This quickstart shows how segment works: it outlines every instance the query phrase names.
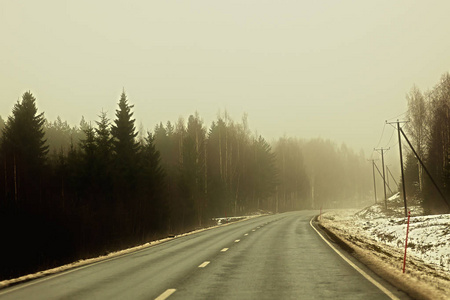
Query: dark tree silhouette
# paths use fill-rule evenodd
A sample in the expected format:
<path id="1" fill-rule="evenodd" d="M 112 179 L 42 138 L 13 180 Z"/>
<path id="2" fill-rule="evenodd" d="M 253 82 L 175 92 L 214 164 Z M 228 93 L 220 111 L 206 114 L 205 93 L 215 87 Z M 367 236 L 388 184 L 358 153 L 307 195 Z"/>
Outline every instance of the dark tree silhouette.
<path id="1" fill-rule="evenodd" d="M 16 103 L 3 131 L 2 147 L 6 164 L 6 176 L 9 182 L 8 186 L 9 190 L 8 193 L 16 205 L 41 201 L 40 188 L 40 180 L 43 168 L 46 162 L 46 157 L 48 150 L 46 143 L 43 127 L 45 121 L 43 113 L 38 114 L 35 99 L 31 92 L 25 92 L 22 97 L 22 101 Z"/>
<path id="2" fill-rule="evenodd" d="M 9 257 L 14 259 L 0 261 L 0 277 L 6 278 L 40 270 L 79 259 L 92 257 L 176 233 L 181 233 L 197 227 L 212 224 L 212 217 L 242 215 L 260 210 L 277 212 L 313 207 L 312 196 L 319 205 L 331 205 L 330 199 L 355 197 L 360 186 L 357 179 L 364 170 L 360 168 L 361 160 L 344 146 L 338 148 L 328 141 L 304 142 L 297 140 L 281 140 L 272 147 L 262 136 L 254 135 L 249 131 L 245 114 L 242 123 L 234 122 L 225 112 L 208 129 L 198 114 L 190 115 L 186 123 L 181 117 L 176 123 L 161 123 L 155 127 L 154 133 L 141 134 L 138 141 L 132 109 L 124 91 L 121 95 L 112 125 L 103 111 L 93 127 L 83 117 L 78 127 L 71 127 L 60 118 L 53 122 L 46 122 L 42 114 L 38 114 L 33 95 L 27 91 L 22 101 L 17 103 L 0 136 L 0 226 L 8 229 L 5 239 L 9 247 L 0 248 L 0 257 Z M 45 140 L 44 129 L 48 138 L 48 147 Z M 346 175 L 338 177 L 339 172 Z"/>
<path id="3" fill-rule="evenodd" d="M 139 144 L 136 140 L 137 133 L 135 126 L 135 119 L 132 119 L 133 113 L 131 110 L 134 106 L 128 104 L 128 101 L 125 92 L 122 92 L 118 105 L 119 107 L 116 111 L 116 119 L 115 119 L 111 129 L 115 166 L 117 174 L 116 175 L 118 181 L 117 183 L 122 191 L 126 193 L 131 191 L 135 186 L 136 182 L 137 160 L 136 160 L 139 147 Z"/>

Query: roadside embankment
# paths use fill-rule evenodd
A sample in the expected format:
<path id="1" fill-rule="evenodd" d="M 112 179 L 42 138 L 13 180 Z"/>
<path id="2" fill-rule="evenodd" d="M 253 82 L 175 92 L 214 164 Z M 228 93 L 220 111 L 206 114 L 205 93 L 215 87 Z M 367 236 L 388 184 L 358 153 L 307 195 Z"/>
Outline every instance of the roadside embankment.
<path id="1" fill-rule="evenodd" d="M 406 268 L 406 272 L 402 273 L 405 240 L 406 234 L 406 218 L 394 210 L 385 211 L 380 206 L 374 205 L 361 211 L 351 210 L 330 211 L 323 214 L 318 224 L 328 235 L 356 258 L 382 277 L 415 299 L 448 299 L 450 292 L 450 215 L 426 216 L 419 216 L 420 210 L 411 208 L 414 213 L 410 223 L 409 240 Z"/>

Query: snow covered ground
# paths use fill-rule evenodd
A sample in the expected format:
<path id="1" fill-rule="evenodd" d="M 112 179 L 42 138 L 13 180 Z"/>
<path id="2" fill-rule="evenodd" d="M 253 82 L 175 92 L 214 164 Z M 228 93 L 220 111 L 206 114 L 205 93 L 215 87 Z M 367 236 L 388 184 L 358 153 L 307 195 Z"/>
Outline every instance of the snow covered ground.
<path id="1" fill-rule="evenodd" d="M 384 203 L 368 207 L 362 210 L 348 210 L 330 211 L 323 214 L 321 224 L 346 241 L 350 246 L 365 250 L 397 271 L 401 273 L 406 234 L 407 220 L 402 202 L 398 194 L 388 199 L 388 210 L 385 209 Z M 406 272 L 418 279 L 433 283 L 446 293 L 450 293 L 450 214 L 423 216 L 423 211 L 420 206 L 412 206 L 408 208 L 411 213 L 408 242 Z"/>

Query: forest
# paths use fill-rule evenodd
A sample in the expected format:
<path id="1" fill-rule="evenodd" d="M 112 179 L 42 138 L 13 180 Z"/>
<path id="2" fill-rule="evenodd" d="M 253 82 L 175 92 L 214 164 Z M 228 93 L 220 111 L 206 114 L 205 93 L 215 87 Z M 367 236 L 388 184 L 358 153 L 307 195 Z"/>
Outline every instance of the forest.
<path id="1" fill-rule="evenodd" d="M 37 108 L 36 99 L 31 92 L 25 92 L 5 121 L 0 117 L 0 223 L 3 229 L 0 269 L 0 279 L 10 278 L 78 260 L 93 257 L 160 238 L 212 225 L 212 217 L 238 216 L 260 212 L 277 213 L 294 210 L 340 207 L 350 207 L 372 198 L 372 172 L 363 152 L 356 153 L 344 144 L 339 146 L 330 140 L 283 137 L 270 142 L 251 131 L 245 113 L 240 122 L 235 122 L 225 111 L 208 128 L 197 112 L 186 119 L 180 118 L 175 122 L 158 123 L 152 131 L 136 130 L 133 107 L 124 91 L 120 96 L 113 120 L 109 120 L 107 112 L 101 111 L 93 124 L 82 117 L 79 126 L 72 126 L 60 118 L 50 122 Z"/>
<path id="2" fill-rule="evenodd" d="M 436 183 L 437 189 L 433 184 L 430 178 L 409 146 L 405 143 L 406 156 L 405 169 L 405 184 L 407 199 L 419 201 L 423 206 L 426 212 L 435 214 L 440 213 L 448 213 L 450 210 L 450 116 L 449 112 L 450 108 L 450 74 L 446 73 L 441 76 L 441 80 L 431 89 L 425 92 L 421 92 L 416 86 L 413 86 L 407 96 L 408 109 L 406 118 L 408 121 L 404 126 L 404 131 L 407 137 L 415 151 Z"/>

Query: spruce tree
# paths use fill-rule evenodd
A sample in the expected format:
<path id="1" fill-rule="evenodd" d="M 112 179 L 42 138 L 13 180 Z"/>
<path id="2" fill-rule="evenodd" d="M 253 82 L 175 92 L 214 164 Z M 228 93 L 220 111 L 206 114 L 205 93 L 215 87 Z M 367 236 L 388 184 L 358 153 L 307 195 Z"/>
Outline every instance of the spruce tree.
<path id="1" fill-rule="evenodd" d="M 120 99 L 118 104 L 119 108 L 116 112 L 116 118 L 112 126 L 111 131 L 113 138 L 113 148 L 115 152 L 116 158 L 119 164 L 122 164 L 122 166 L 126 166 L 133 161 L 138 150 L 138 143 L 136 142 L 136 138 L 137 134 L 135 126 L 135 119 L 132 119 L 133 114 L 131 110 L 134 106 L 128 104 L 128 101 L 124 91 Z"/>
<path id="2" fill-rule="evenodd" d="M 100 190 L 103 196 L 104 195 L 111 192 L 112 184 L 111 180 L 112 162 L 112 149 L 113 147 L 111 133 L 109 120 L 106 115 L 106 112 L 102 112 L 100 116 L 100 120 L 96 122 L 97 126 L 95 130 L 96 134 L 95 140 L 96 148 L 96 160 L 97 166 L 96 171 L 96 175 Z"/>
<path id="3" fill-rule="evenodd" d="M 94 165 L 96 157 L 95 155 L 97 150 L 97 147 L 95 143 L 96 136 L 95 135 L 95 131 L 93 127 L 89 126 L 84 132 L 86 136 L 86 138 L 82 140 L 81 141 L 80 146 L 83 151 L 85 161 L 88 166 L 91 167 Z"/>
<path id="4" fill-rule="evenodd" d="M 134 106 L 129 104 L 125 92 L 123 92 L 118 104 L 119 108 L 116 111 L 116 118 L 111 128 L 113 152 L 113 156 L 115 164 L 115 172 L 116 185 L 119 190 L 122 197 L 131 192 L 135 189 L 137 182 L 137 156 L 139 148 L 139 144 L 136 140 L 137 133 L 135 127 L 135 119 L 132 119 L 133 113 L 131 110 Z"/>
<path id="5" fill-rule="evenodd" d="M 39 179 L 46 161 L 46 156 L 48 152 L 48 147 L 44 138 L 45 134 L 43 127 L 45 121 L 43 113 L 38 114 L 35 99 L 31 92 L 25 92 L 22 97 L 22 101 L 16 103 L 3 131 L 2 148 L 6 162 L 6 176 L 11 184 L 8 184 L 12 192 L 8 194 L 13 196 L 15 202 L 20 201 L 37 202 L 39 198 L 40 183 Z"/>
<path id="6" fill-rule="evenodd" d="M 96 186 L 96 178 L 95 174 L 96 166 L 97 162 L 96 157 L 97 148 L 95 142 L 95 131 L 92 126 L 88 126 L 84 131 L 86 138 L 80 141 L 80 147 L 82 150 L 82 165 L 81 180 L 84 193 L 86 198 L 93 199 L 96 191 L 95 184 Z"/>
<path id="7" fill-rule="evenodd" d="M 255 195 L 256 205 L 256 209 L 268 209 L 269 204 L 264 202 L 275 192 L 277 173 L 275 162 L 276 158 L 274 153 L 272 151 L 271 147 L 261 135 L 253 141 L 254 160 L 253 161 L 253 170 Z"/>
<path id="8" fill-rule="evenodd" d="M 2 138 L 3 132 L 5 125 L 5 123 L 1 116 L 0 117 L 0 139 Z"/>
<path id="9" fill-rule="evenodd" d="M 164 219 L 167 215 L 167 206 L 163 199 L 163 195 L 165 191 L 165 174 L 161 164 L 160 152 L 155 148 L 155 139 L 149 131 L 143 145 L 141 146 L 140 159 L 141 172 L 140 181 L 141 198 L 143 196 L 143 202 L 141 206 L 142 220 L 142 224 L 149 224 L 152 230 L 161 230 L 166 222 Z M 149 218 L 152 220 L 145 220 Z"/>

